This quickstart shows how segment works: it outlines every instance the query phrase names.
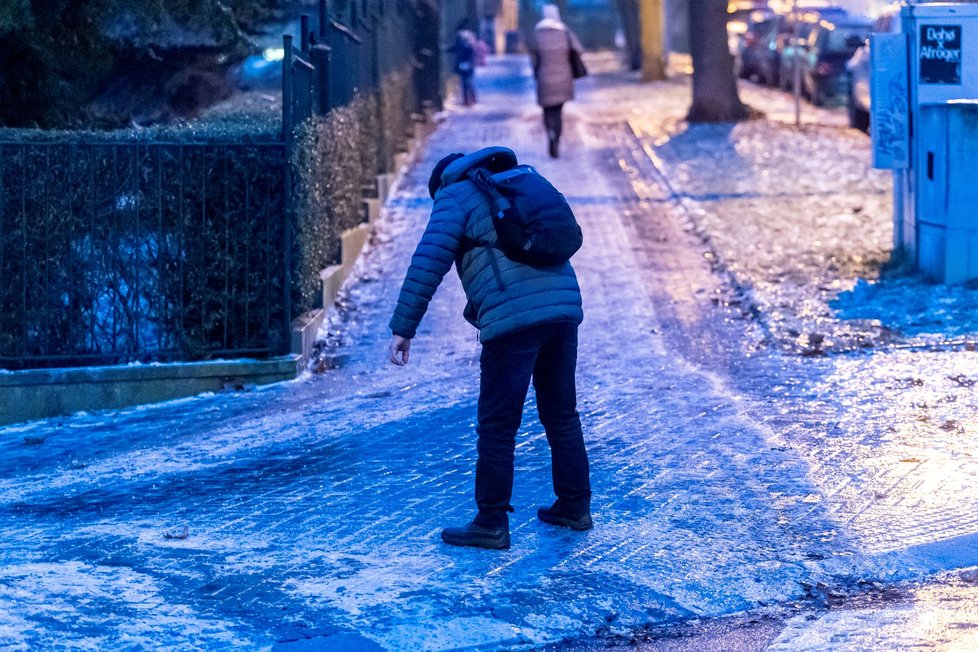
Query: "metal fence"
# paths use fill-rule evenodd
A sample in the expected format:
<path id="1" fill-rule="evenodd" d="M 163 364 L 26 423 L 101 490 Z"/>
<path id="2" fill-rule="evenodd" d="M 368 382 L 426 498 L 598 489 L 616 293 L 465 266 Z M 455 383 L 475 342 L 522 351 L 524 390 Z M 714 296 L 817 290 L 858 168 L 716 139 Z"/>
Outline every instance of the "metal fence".
<path id="1" fill-rule="evenodd" d="M 111 363 L 145 359 L 189 359 L 209 356 L 270 355 L 284 352 L 284 273 L 283 264 L 284 146 L 278 143 L 88 143 L 0 143 L 0 367 L 8 368 Z"/>
<path id="2" fill-rule="evenodd" d="M 390 122 L 404 120 L 411 112 L 419 112 L 426 108 L 440 109 L 442 78 L 440 14 L 438 7 L 429 0 L 349 0 L 332 9 L 327 0 L 319 0 L 316 29 L 312 29 L 310 15 L 301 16 L 298 48 L 292 36 L 284 36 L 283 129 L 287 140 L 291 129 L 313 115 L 325 115 L 333 108 L 347 104 L 357 96 L 383 93 L 385 83 L 396 73 L 410 74 L 409 97 L 403 98 L 397 116 L 378 107 L 382 135 L 390 132 Z M 382 138 L 379 160 L 382 172 L 391 160 L 398 144 Z"/>
<path id="3" fill-rule="evenodd" d="M 388 136 L 409 119 L 409 114 L 439 95 L 437 43 L 429 43 L 432 5 L 426 0 L 349 0 L 338 13 L 320 0 L 317 31 L 310 31 L 308 17 L 303 17 L 298 48 L 290 35 L 284 38 L 282 135 L 279 142 L 111 142 L 85 137 L 73 142 L 0 142 L 0 368 L 10 369 L 236 356 L 269 356 L 287 353 L 296 291 L 294 280 L 294 130 L 302 121 L 348 102 L 358 94 L 384 94 L 381 86 L 390 74 L 409 69 L 414 76 L 405 105 L 384 113 L 391 102 L 376 101 L 385 166 L 397 145 Z"/>

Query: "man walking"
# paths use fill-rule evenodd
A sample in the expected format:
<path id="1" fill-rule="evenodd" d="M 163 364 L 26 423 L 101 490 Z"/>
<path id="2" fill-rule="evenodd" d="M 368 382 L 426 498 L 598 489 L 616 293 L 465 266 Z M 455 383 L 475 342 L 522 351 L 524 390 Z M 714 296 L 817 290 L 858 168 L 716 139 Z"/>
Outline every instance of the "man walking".
<path id="1" fill-rule="evenodd" d="M 430 220 L 414 254 L 390 322 L 393 337 L 388 351 L 393 365 L 407 365 L 411 341 L 438 285 L 454 262 L 468 300 L 463 316 L 479 330 L 482 344 L 475 495 L 478 512 L 470 524 L 443 529 L 442 538 L 448 544 L 489 548 L 509 548 L 508 516 L 513 485 L 515 437 L 521 423 L 524 404 L 531 380 L 535 388 L 539 413 L 551 450 L 555 503 L 537 510 L 539 519 L 546 523 L 583 531 L 591 527 L 589 465 L 576 404 L 577 329 L 583 318 L 580 289 L 570 262 L 547 267 L 525 265 L 506 257 L 496 245 L 496 235 L 488 199 L 468 175 L 480 167 L 494 174 L 517 166 L 515 153 L 504 147 L 489 147 L 465 156 L 453 153 L 437 163 L 429 181 L 429 192 L 435 201 Z"/>

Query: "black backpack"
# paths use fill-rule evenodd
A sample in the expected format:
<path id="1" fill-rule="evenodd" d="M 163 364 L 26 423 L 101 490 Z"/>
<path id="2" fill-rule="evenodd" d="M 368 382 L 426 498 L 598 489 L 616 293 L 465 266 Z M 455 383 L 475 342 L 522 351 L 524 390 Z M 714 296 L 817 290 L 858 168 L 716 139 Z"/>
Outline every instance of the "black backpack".
<path id="1" fill-rule="evenodd" d="M 483 168 L 477 168 L 469 172 L 469 177 L 490 200 L 492 220 L 497 236 L 497 246 L 511 260 L 533 266 L 553 266 L 566 262 L 581 247 L 583 240 L 582 232 L 566 199 L 549 181 L 529 165 L 520 165 L 494 174 Z"/>

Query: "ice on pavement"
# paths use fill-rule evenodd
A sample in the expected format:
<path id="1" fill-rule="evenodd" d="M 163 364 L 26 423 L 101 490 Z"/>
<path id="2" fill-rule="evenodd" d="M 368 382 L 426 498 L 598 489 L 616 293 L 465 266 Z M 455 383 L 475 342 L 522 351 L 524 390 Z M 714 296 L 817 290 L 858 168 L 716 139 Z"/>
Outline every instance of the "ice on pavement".
<path id="1" fill-rule="evenodd" d="M 474 111 L 451 110 L 398 187 L 324 334 L 337 367 L 321 375 L 245 394 L 215 395 L 146 408 L 62 418 L 0 429 L 0 647 L 97 650 L 143 644 L 178 649 L 270 648 L 298 641 L 353 641 L 389 649 L 517 648 L 664 622 L 726 614 L 803 599 L 813 584 L 854 587 L 862 580 L 886 582 L 923 578 L 940 569 L 978 564 L 978 512 L 974 383 L 978 377 L 974 350 L 891 347 L 931 341 L 903 323 L 893 289 L 902 283 L 937 331 L 961 338 L 971 330 L 940 331 L 940 309 L 953 316 L 973 297 L 967 288 L 948 290 L 949 301 L 930 303 L 942 291 L 909 279 L 880 275 L 890 240 L 886 175 L 869 170 L 864 135 L 813 120 L 803 133 L 775 119 L 730 127 L 687 127 L 682 121 L 689 89 L 681 80 L 647 87 L 597 64 L 568 110 L 567 138 L 559 161 L 549 161 L 526 62 L 506 57 L 480 73 L 480 103 Z M 471 518 L 479 344 L 460 316 L 465 299 L 453 271 L 437 293 L 403 370 L 386 363 L 387 323 L 403 273 L 428 216 L 427 173 L 444 152 L 502 143 L 509 144 L 566 192 L 585 230 L 585 245 L 575 261 L 585 297 L 579 372 L 580 406 L 592 461 L 595 529 L 584 534 L 552 529 L 535 520 L 535 506 L 552 501 L 548 448 L 531 402 L 518 441 L 512 549 L 503 553 L 445 547 L 437 532 Z M 829 356 L 800 356 L 815 333 L 824 333 Z M 783 633 L 784 646 L 803 639 L 800 625 Z M 164 533 L 187 525 L 188 539 L 165 539 Z M 865 342 L 864 352 L 834 354 Z M 658 235 L 648 229 L 683 224 Z"/>

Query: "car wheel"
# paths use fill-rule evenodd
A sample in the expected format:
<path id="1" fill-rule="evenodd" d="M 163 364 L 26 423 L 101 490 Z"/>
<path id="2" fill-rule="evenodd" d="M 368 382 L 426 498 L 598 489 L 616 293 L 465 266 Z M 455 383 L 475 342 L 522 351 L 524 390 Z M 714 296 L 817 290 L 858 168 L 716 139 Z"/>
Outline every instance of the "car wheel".
<path id="1" fill-rule="evenodd" d="M 809 90 L 808 94 L 812 104 L 819 107 L 824 105 L 825 101 L 825 95 L 823 87 L 818 81 L 813 78 L 809 78 Z"/>
<path id="2" fill-rule="evenodd" d="M 791 76 L 792 78 L 791 70 L 782 69 L 780 72 L 778 82 L 778 86 L 781 90 L 786 91 L 792 91 Z"/>

